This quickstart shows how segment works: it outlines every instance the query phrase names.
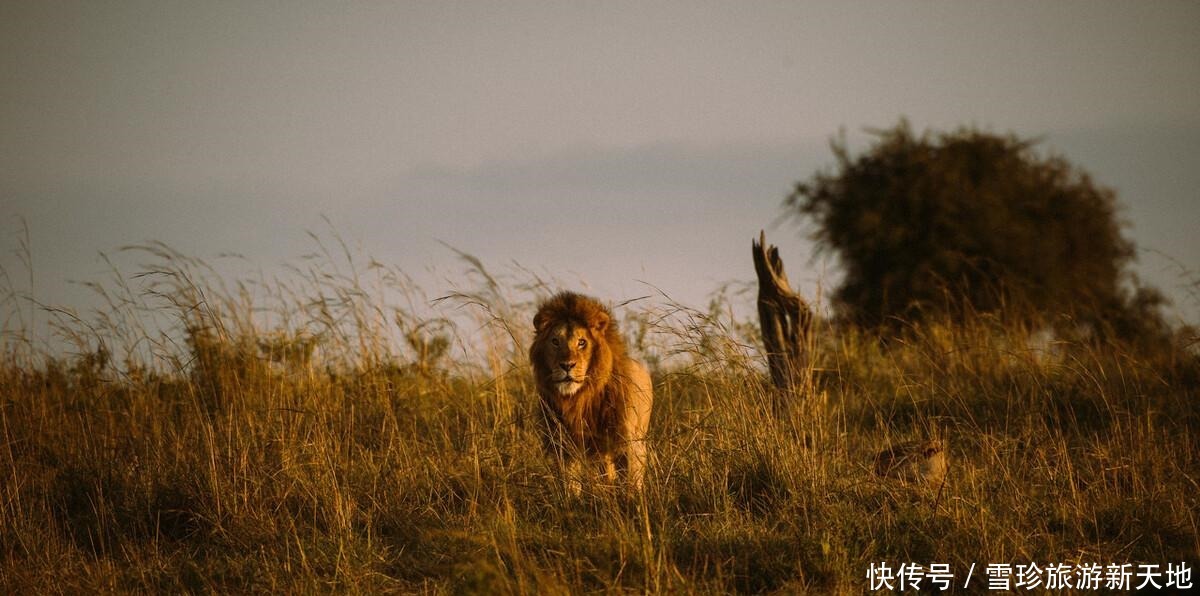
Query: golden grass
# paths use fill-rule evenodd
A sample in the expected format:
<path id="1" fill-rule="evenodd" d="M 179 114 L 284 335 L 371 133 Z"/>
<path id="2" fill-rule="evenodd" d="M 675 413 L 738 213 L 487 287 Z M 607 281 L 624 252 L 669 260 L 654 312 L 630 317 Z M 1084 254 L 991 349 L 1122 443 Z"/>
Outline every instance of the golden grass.
<path id="1" fill-rule="evenodd" d="M 1031 346 L 1026 332 L 990 319 L 925 325 L 888 344 L 854 330 L 821 329 L 813 392 L 778 409 L 746 332 L 715 307 L 703 313 L 657 299 L 626 307 L 626 332 L 656 366 L 651 465 L 644 494 L 631 497 L 597 484 L 576 500 L 561 488 L 535 434 L 532 386 L 524 355 L 530 305 L 546 284 L 506 284 L 475 265 L 476 290 L 455 292 L 440 308 L 478 318 L 473 326 L 417 313 L 427 302 L 397 273 L 372 263 L 359 272 L 349 252 L 296 270 L 289 282 L 222 284 L 199 262 L 151 245 L 149 275 L 99 286 L 110 307 L 91 318 L 51 312 L 81 355 L 56 359 L 37 352 L 21 329 L 6 329 L 0 392 L 0 593 L 120 591 L 185 592 L 435 592 L 493 593 L 666 592 L 862 592 L 871 562 L 949 563 L 961 584 L 971 563 L 1158 563 L 1198 561 L 1200 366 L 1193 352 L 1140 355 L 1113 345 L 1066 344 Z M 927 488 L 875 476 L 874 455 L 892 443 L 936 437 L 945 439 L 951 464 L 945 485 Z"/>

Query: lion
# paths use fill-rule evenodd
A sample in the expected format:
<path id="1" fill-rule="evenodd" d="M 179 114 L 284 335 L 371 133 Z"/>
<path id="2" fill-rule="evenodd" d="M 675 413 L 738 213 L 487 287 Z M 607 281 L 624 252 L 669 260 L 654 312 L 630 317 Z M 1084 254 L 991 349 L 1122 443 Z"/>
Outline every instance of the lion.
<path id="1" fill-rule="evenodd" d="M 580 480 L 584 459 L 600 465 L 600 471 L 609 482 L 618 482 L 618 469 L 623 470 L 625 482 L 636 491 L 641 489 L 648 455 L 646 441 L 653 399 L 651 378 L 645 366 L 627 355 L 626 346 L 608 309 L 593 298 L 570 292 L 562 292 L 541 303 L 533 321 L 535 333 L 529 352 L 545 426 L 542 434 L 546 451 L 565 465 L 571 492 L 578 495 L 581 490 Z"/>

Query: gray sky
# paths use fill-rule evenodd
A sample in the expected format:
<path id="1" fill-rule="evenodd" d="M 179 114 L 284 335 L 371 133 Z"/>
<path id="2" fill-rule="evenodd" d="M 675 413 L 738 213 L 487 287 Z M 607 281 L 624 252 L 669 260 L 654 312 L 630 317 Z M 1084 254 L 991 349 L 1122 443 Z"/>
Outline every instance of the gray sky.
<path id="1" fill-rule="evenodd" d="M 87 301 L 68 280 L 98 279 L 106 270 L 97 253 L 144 240 L 161 240 L 198 257 L 239 252 L 268 269 L 314 248 L 304 231 L 323 229 L 322 215 L 363 251 L 425 279 L 434 287 L 463 268 L 442 241 L 498 265 L 512 262 L 575 281 L 614 301 L 646 294 L 644 280 L 693 305 L 724 281 L 754 279 L 748 242 L 764 226 L 805 289 L 834 280 L 793 225 L 770 228 L 791 185 L 832 162 L 827 139 L 843 127 L 861 147 L 864 127 L 890 126 L 906 115 L 917 129 L 976 125 L 989 130 L 1037 136 L 1120 194 L 1137 243 L 1200 272 L 1200 3 L 1193 3 L 501 2 L 355 3 L 327 2 L 0 2 L 0 215 L 6 241 L 0 265 L 22 276 L 15 235 L 22 217 L 31 229 L 36 293 L 45 302 L 77 305 Z M 1181 315 L 1195 321 L 1200 308 L 1170 259 L 1144 253 L 1138 271 L 1178 301 Z"/>

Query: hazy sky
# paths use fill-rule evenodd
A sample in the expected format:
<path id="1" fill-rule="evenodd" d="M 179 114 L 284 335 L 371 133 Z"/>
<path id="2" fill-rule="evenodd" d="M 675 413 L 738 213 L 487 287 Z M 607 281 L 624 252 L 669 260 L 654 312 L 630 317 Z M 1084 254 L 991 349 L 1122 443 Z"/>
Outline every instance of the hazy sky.
<path id="1" fill-rule="evenodd" d="M 864 127 L 887 127 L 906 115 L 917 129 L 971 126 L 1035 136 L 1118 191 L 1135 241 L 1199 272 L 1200 263 L 1200 3 L 662 2 L 71 2 L 0 0 L 0 205 L 5 271 L 25 274 L 14 251 L 21 218 L 31 229 L 36 295 L 50 303 L 79 304 L 81 293 L 67 281 L 97 279 L 106 270 L 97 253 L 144 240 L 161 240 L 198 257 L 237 252 L 269 269 L 314 248 L 304 231 L 323 229 L 322 215 L 361 250 L 431 281 L 430 295 L 442 291 L 429 267 L 450 278 L 463 267 L 441 240 L 500 267 L 510 262 L 582 282 L 612 301 L 647 294 L 646 281 L 694 305 L 725 280 L 754 280 L 748 242 L 764 226 L 782 251 L 792 277 L 806 287 L 835 275 L 809 259 L 811 248 L 791 223 L 770 228 L 791 185 L 831 162 L 827 139 L 843 127 L 861 147 Z M 1198 299 L 1181 291 L 1177 264 L 1151 251 L 1141 257 L 1139 272 L 1178 301 L 1183 315 L 1197 321 Z"/>

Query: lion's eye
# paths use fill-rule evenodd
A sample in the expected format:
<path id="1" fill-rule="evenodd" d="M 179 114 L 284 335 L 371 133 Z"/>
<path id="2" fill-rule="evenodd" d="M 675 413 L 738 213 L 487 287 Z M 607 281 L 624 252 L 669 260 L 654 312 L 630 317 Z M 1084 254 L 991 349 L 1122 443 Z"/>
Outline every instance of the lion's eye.
<path id="1" fill-rule="evenodd" d="M 551 339 L 551 341 L 552 345 L 556 346 L 556 347 L 560 345 L 561 343 L 560 339 L 556 337 Z"/>
<path id="2" fill-rule="evenodd" d="M 578 342 L 578 348 L 581 349 L 585 348 L 587 345 L 587 340 L 581 338 Z"/>

